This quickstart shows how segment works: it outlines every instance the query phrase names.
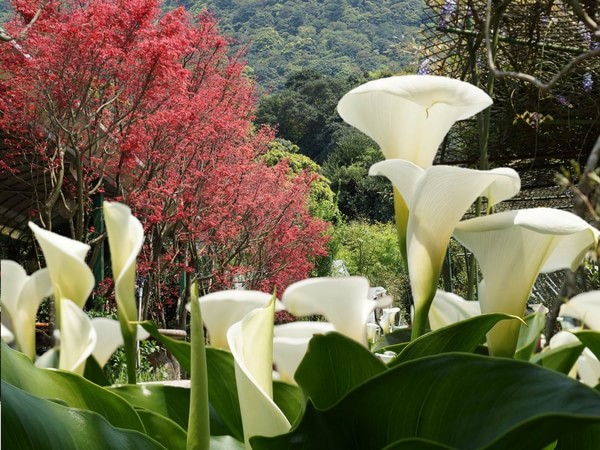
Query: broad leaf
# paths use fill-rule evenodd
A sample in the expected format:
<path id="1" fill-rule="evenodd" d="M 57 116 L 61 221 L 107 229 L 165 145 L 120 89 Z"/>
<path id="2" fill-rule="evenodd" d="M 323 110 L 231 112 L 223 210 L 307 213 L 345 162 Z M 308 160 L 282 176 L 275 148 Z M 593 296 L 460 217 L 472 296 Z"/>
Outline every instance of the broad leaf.
<path id="1" fill-rule="evenodd" d="M 114 386 L 107 389 L 122 397 L 129 403 L 137 408 L 143 408 L 152 411 L 172 420 L 184 429 L 187 429 L 188 423 L 188 415 L 190 400 L 190 393 L 188 388 L 162 385 L 158 384 L 138 384 L 136 385 L 126 385 Z"/>
<path id="2" fill-rule="evenodd" d="M 304 404 L 304 398 L 302 392 L 297 386 L 285 382 L 277 381 L 273 381 L 273 400 L 282 411 L 290 423 L 293 424 L 301 415 Z"/>
<path id="3" fill-rule="evenodd" d="M 587 347 L 591 350 L 598 359 L 600 359 L 600 331 L 582 330 L 574 333 L 577 338 Z"/>
<path id="4" fill-rule="evenodd" d="M 138 415 L 132 406 L 119 396 L 73 373 L 64 371 L 36 368 L 26 356 L 10 348 L 2 342 L 2 361 L 1 368 L 2 380 L 35 396 L 61 400 L 71 407 L 85 409 L 97 412 L 103 416 L 115 427 L 130 429 L 144 432 L 144 427 Z"/>
<path id="5" fill-rule="evenodd" d="M 115 428 L 104 418 L 98 414 L 90 411 L 72 408 L 35 396 L 2 381 L 2 443 L 4 447 L 22 450 L 36 450 L 42 448 L 48 450 L 103 450 L 107 449 L 132 450 L 142 449 L 149 450 L 166 450 L 163 446 L 144 434 L 134 431 Z"/>
<path id="6" fill-rule="evenodd" d="M 504 314 L 485 314 L 461 321 L 428 333 L 409 343 L 394 360 L 389 363 L 389 367 L 394 367 L 403 362 L 418 358 L 442 353 L 455 352 L 473 352 L 477 346 L 485 341 L 486 334 L 494 325 L 500 321 L 508 319 L 521 320 L 516 317 Z"/>
<path id="7" fill-rule="evenodd" d="M 522 324 L 519 333 L 517 344 L 517 349 L 513 358 L 528 361 L 534 353 L 537 347 L 540 337 L 545 325 L 545 315 L 537 312 L 532 314 L 531 314 L 524 318 L 525 324 Z"/>
<path id="8" fill-rule="evenodd" d="M 584 348 L 583 344 L 574 343 L 572 344 L 568 344 L 536 354 L 532 359 L 532 362 L 547 368 L 560 372 L 564 374 L 568 374 L 576 362 Z"/>
<path id="9" fill-rule="evenodd" d="M 460 353 L 450 353 L 409 361 L 368 380 L 351 391 L 337 403 L 326 409 L 318 409 L 310 401 L 300 423 L 288 434 L 272 438 L 255 438 L 252 442 L 255 449 L 301 449 L 317 448 L 340 449 L 380 449 L 403 439 L 419 439 L 450 447 L 497 450 L 509 448 L 542 448 L 566 434 L 600 423 L 600 393 L 568 377 L 527 362 Z M 336 343 L 330 343 L 326 336 L 315 342 L 315 346 L 337 348 Z M 313 379 L 320 379 L 321 371 L 317 369 L 313 372 Z"/>
<path id="10" fill-rule="evenodd" d="M 107 386 L 111 384 L 103 369 L 91 354 L 86 361 L 84 373 L 84 378 L 100 386 Z"/>
<path id="11" fill-rule="evenodd" d="M 295 378 L 307 398 L 311 399 L 320 408 L 326 408 L 334 404 L 352 389 L 374 376 L 386 371 L 386 365 L 358 343 L 336 332 L 332 332 L 325 335 L 315 335 L 311 340 L 306 354 L 296 372 Z"/>
<path id="12" fill-rule="evenodd" d="M 183 428 L 173 421 L 155 412 L 145 409 L 136 409 L 144 424 L 147 431 L 147 435 L 170 450 L 186 450 L 187 433 Z"/>
<path id="13" fill-rule="evenodd" d="M 411 339 L 411 328 L 403 328 L 390 333 L 383 336 L 378 340 L 377 340 L 372 349 L 373 352 L 376 352 L 388 350 L 395 351 L 397 352 L 398 348 L 397 346 L 403 344 L 407 344 Z"/>

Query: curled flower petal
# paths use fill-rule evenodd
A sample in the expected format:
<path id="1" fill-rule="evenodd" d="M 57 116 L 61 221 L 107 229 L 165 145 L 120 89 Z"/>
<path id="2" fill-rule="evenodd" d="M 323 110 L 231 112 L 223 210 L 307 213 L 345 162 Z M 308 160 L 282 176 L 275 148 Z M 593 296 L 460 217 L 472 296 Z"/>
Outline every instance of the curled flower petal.
<path id="1" fill-rule="evenodd" d="M 560 311 L 560 316 L 573 318 L 581 322 L 590 329 L 600 331 L 600 290 L 593 290 L 595 291 L 584 292 L 573 297 L 566 303 L 561 306 Z"/>
<path id="2" fill-rule="evenodd" d="M 379 79 L 368 82 L 352 90 L 343 96 L 337 106 L 338 113 L 348 123 L 372 138 L 380 147 L 386 159 L 406 159 L 422 167 L 430 167 L 439 146 L 451 127 L 456 121 L 469 118 L 492 104 L 491 98 L 482 90 L 468 83 L 446 77 L 415 75 L 406 75 Z"/>
<path id="3" fill-rule="evenodd" d="M 292 284 L 282 294 L 282 302 L 290 313 L 296 316 L 321 315 L 334 326 L 337 331 L 367 346 L 366 325 L 367 319 L 376 304 L 373 300 L 368 299 L 369 283 L 365 277 L 350 276 L 352 277 L 327 277 L 306 279 Z"/>
<path id="4" fill-rule="evenodd" d="M 395 319 L 397 314 L 400 310 L 397 306 L 392 308 L 387 308 L 383 309 L 381 318 L 379 322 L 382 330 L 383 330 L 384 334 L 388 334 L 392 329 L 392 328 L 395 323 Z"/>
<path id="5" fill-rule="evenodd" d="M 3 324 L 1 324 L 1 339 L 8 344 L 12 343 L 14 340 L 14 334 Z"/>
<path id="6" fill-rule="evenodd" d="M 581 262 L 589 249 L 598 245 L 599 232 L 577 216 L 565 211 L 547 208 L 530 209 L 498 213 L 461 222 L 456 228 L 454 237 L 475 254 L 483 274 L 483 279 L 479 291 L 482 313 L 502 312 L 522 317 L 533 285 L 540 272 L 550 272 L 565 268 L 575 269 Z M 495 325 L 488 335 L 488 345 L 493 355 L 513 356 L 518 337 L 519 323 L 515 321 L 505 321 Z"/>
<path id="7" fill-rule="evenodd" d="M 475 301 L 468 301 L 457 295 L 446 291 L 438 290 L 429 311 L 429 319 L 432 331 L 481 314 L 481 308 L 479 302 Z"/>
<path id="8" fill-rule="evenodd" d="M 25 270 L 16 262 L 8 260 L 2 260 L 1 264 L 2 292 L 2 302 L 3 308 L 2 321 L 14 335 L 18 348 L 32 360 L 35 360 L 35 326 L 37 311 L 43 299 L 51 295 L 52 287 L 48 270 L 42 269 L 34 272 L 31 276 L 27 276 Z"/>
<path id="9" fill-rule="evenodd" d="M 111 255 L 111 259 L 119 319 L 122 323 L 126 324 L 137 319 L 137 309 L 135 299 L 135 283 L 136 259 L 143 245 L 143 228 L 139 220 L 132 215 L 129 207 L 117 202 L 104 202 L 103 207 L 108 238 Z M 128 324 L 129 332 L 134 332 L 135 325 Z"/>
<path id="10" fill-rule="evenodd" d="M 244 318 L 249 312 L 255 309 L 262 308 L 270 302 L 273 296 L 264 292 L 248 290 L 226 290 L 208 294 L 200 298 L 201 313 L 204 323 L 207 328 L 211 346 L 216 348 L 229 349 L 227 337 L 227 332 L 230 326 Z M 282 310 L 283 306 L 280 302 L 276 300 L 276 311 Z"/>
<path id="11" fill-rule="evenodd" d="M 409 212 L 406 233 L 406 242 L 409 273 L 416 311 L 413 331 L 420 335 L 424 330 L 428 311 L 436 291 L 447 247 L 455 227 L 473 202 L 481 195 L 487 196 L 489 206 L 515 195 L 520 190 L 520 178 L 513 169 L 502 168 L 486 171 L 474 170 L 451 166 L 434 166 L 424 170 L 409 161 L 401 160 L 386 160 L 373 165 L 370 170 L 370 175 L 384 175 L 389 179 L 405 200 Z"/>
<path id="12" fill-rule="evenodd" d="M 91 320 L 82 310 L 78 305 L 68 299 L 62 299 L 62 309 L 60 333 L 60 346 L 59 369 L 68 370 L 83 376 L 86 360 L 91 355 L 96 343 L 96 333 L 92 325 Z"/>
<path id="13" fill-rule="evenodd" d="M 97 339 L 96 344 L 93 350 L 92 354 L 100 366 L 104 367 L 114 352 L 124 344 L 119 321 L 103 317 L 91 318 L 91 323 L 96 333 Z M 142 340 L 147 339 L 150 335 L 144 328 L 139 325 L 137 327 L 137 340 Z"/>
<path id="14" fill-rule="evenodd" d="M 31 222 L 29 226 L 41 248 L 50 274 L 57 312 L 57 318 L 60 323 L 61 300 L 65 298 L 71 300 L 82 309 L 93 288 L 95 282 L 93 274 L 85 262 L 85 258 L 90 248 L 87 244 L 82 243 L 43 229 Z"/>
<path id="15" fill-rule="evenodd" d="M 249 438 L 254 435 L 273 436 L 289 431 L 290 425 L 284 414 L 273 401 L 272 380 L 273 324 L 275 308 L 275 297 L 264 307 L 252 310 L 240 321 L 232 325 L 227 332 L 227 339 L 234 359 L 236 379 L 246 449 L 250 449 Z"/>

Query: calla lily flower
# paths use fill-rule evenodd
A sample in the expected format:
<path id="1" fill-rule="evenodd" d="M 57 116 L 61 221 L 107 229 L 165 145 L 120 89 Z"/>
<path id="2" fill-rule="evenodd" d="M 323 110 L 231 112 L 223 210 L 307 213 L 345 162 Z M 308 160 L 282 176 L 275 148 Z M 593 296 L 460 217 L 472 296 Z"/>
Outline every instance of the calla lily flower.
<path id="1" fill-rule="evenodd" d="M 447 247 L 455 227 L 473 202 L 480 196 L 486 196 L 488 200 L 488 208 L 518 193 L 520 186 L 520 178 L 514 170 L 507 168 L 499 168 L 487 171 L 482 171 L 450 166 L 434 166 L 423 169 L 409 161 L 401 160 L 386 160 L 373 165 L 370 170 L 370 175 L 385 175 L 405 199 L 409 212 L 406 233 L 406 244 L 409 274 L 415 305 L 415 318 L 413 326 L 413 337 L 417 337 L 425 331 L 428 311 L 436 291 Z"/>
<path id="2" fill-rule="evenodd" d="M 378 339 L 380 332 L 380 326 L 374 323 L 367 323 L 367 335 L 368 341 L 371 345 L 372 344 Z"/>
<path id="3" fill-rule="evenodd" d="M 308 348 L 310 339 L 316 334 L 323 334 L 335 330 L 334 326 L 327 322 L 300 321 L 274 326 L 273 356 L 273 361 L 281 380 L 295 384 L 294 375 Z"/>
<path id="4" fill-rule="evenodd" d="M 244 433 L 245 447 L 250 450 L 249 438 L 254 435 L 273 436 L 285 433 L 290 430 L 290 424 L 286 417 L 273 400 L 272 374 L 273 326 L 275 307 L 275 297 L 264 307 L 251 311 L 240 321 L 232 325 L 227 332 L 228 343 L 234 359 L 236 380 Z"/>
<path id="5" fill-rule="evenodd" d="M 104 367 L 114 352 L 120 347 L 124 345 L 123 337 L 121 333 L 119 321 L 103 317 L 91 318 L 91 323 L 96 333 L 97 341 L 92 353 L 100 367 Z M 146 339 L 151 335 L 142 327 L 137 324 L 137 340 L 142 340 Z"/>
<path id="6" fill-rule="evenodd" d="M 462 320 L 481 315 L 481 307 L 479 302 L 475 301 L 468 301 L 457 295 L 446 291 L 438 290 L 435 296 L 429 311 L 429 318 L 431 329 L 436 330 L 452 324 Z"/>
<path id="7" fill-rule="evenodd" d="M 295 316 L 321 315 L 334 326 L 337 331 L 366 346 L 367 342 L 366 327 L 367 319 L 372 310 L 379 305 L 377 300 L 368 299 L 369 283 L 365 277 L 352 276 L 348 277 L 326 277 L 306 279 L 292 284 L 283 292 L 282 301 L 288 311 Z"/>
<path id="8" fill-rule="evenodd" d="M 126 326 L 130 333 L 135 332 L 136 325 L 130 322 L 137 320 L 137 309 L 135 299 L 135 283 L 136 259 L 143 245 L 143 227 L 137 218 L 132 215 L 129 207 L 117 202 L 104 202 L 103 207 L 110 250 L 113 275 L 115 286 L 115 294 L 121 326 Z"/>
<path id="9" fill-rule="evenodd" d="M 62 299 L 69 299 L 82 309 L 94 286 L 95 280 L 92 272 L 85 262 L 85 258 L 90 248 L 87 244 L 44 230 L 30 221 L 29 226 L 33 232 L 43 252 L 50 275 L 55 302 L 58 323 L 62 323 L 61 318 L 61 309 Z"/>
<path id="10" fill-rule="evenodd" d="M 436 76 L 406 75 L 379 79 L 368 82 L 350 91 L 342 97 L 337 106 L 337 110 L 343 120 L 372 138 L 380 147 L 386 159 L 406 159 L 424 168 L 431 166 L 435 155 L 446 134 L 456 121 L 469 118 L 492 104 L 492 100 L 485 92 L 473 85 L 454 79 Z"/>
<path id="11" fill-rule="evenodd" d="M 1 274 L 2 292 L 1 302 L 3 310 L 2 315 L 3 337 L 5 330 L 12 333 L 18 348 L 32 360 L 35 360 L 35 326 L 37 310 L 43 299 L 52 294 L 52 287 L 48 270 L 42 269 L 34 272 L 31 276 L 27 276 L 25 271 L 18 263 L 8 260 L 2 260 L 0 270 Z"/>
<path id="12" fill-rule="evenodd" d="M 392 308 L 386 308 L 382 310 L 382 315 L 379 323 L 384 334 L 388 334 L 391 331 L 394 324 L 397 313 L 401 310 L 397 307 Z"/>
<path id="13" fill-rule="evenodd" d="M 580 321 L 588 328 L 595 330 L 600 330 L 600 289 L 579 294 L 570 299 L 569 301 L 561 306 L 559 315 L 565 317 L 570 317 Z"/>
<path id="14" fill-rule="evenodd" d="M 87 359 L 92 353 L 96 345 L 97 338 L 96 333 L 92 325 L 91 320 L 79 306 L 68 299 L 62 299 L 62 308 L 60 334 L 60 346 L 59 369 L 71 371 L 81 375 L 84 373 L 85 363 Z"/>
<path id="15" fill-rule="evenodd" d="M 493 100 L 482 90 L 468 83 L 445 77 L 417 75 L 406 75 L 379 79 L 368 82 L 352 90 L 343 96 L 337 106 L 338 113 L 348 123 L 372 138 L 380 147 L 386 159 L 402 159 L 410 161 L 424 169 L 431 166 L 439 146 L 454 123 L 472 116 L 491 105 Z M 405 241 L 408 216 L 407 206 L 403 197 L 394 188 L 395 217 L 403 260 L 407 262 L 407 253 Z"/>
<path id="16" fill-rule="evenodd" d="M 208 332 L 211 347 L 219 348 L 229 350 L 229 346 L 227 338 L 227 332 L 230 326 L 241 320 L 251 311 L 255 309 L 262 308 L 270 302 L 273 296 L 264 292 L 248 290 L 226 290 L 208 294 L 200 298 L 201 315 Z M 275 311 L 280 311 L 284 309 L 283 305 L 277 299 Z"/>
<path id="17" fill-rule="evenodd" d="M 527 300 L 539 272 L 550 272 L 566 268 L 575 269 L 583 260 L 587 251 L 597 245 L 600 232 L 575 215 L 565 211 L 547 208 L 535 208 L 522 210 L 504 212 L 476 218 L 461 222 L 456 228 L 453 236 L 475 254 L 484 277 L 479 290 L 479 297 L 482 313 L 500 312 L 523 317 Z M 516 347 L 520 323 L 516 321 L 504 321 L 495 325 L 486 337 L 491 355 L 504 356 L 513 356 Z"/>

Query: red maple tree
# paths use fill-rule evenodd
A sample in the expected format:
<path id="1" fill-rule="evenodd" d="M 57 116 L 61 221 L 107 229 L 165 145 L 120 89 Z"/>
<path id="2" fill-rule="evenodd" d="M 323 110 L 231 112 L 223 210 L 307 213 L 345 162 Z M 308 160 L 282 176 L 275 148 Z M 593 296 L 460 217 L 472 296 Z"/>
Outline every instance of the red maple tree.
<path id="1" fill-rule="evenodd" d="M 270 130 L 252 128 L 256 99 L 253 81 L 244 75 L 245 66 L 240 54 L 230 56 L 227 40 L 219 34 L 215 20 L 206 14 L 193 18 L 182 8 L 162 14 L 158 0 L 98 0 L 58 1 L 14 0 L 16 19 L 6 25 L 7 42 L 0 44 L 0 128 L 7 148 L 2 171 L 25 163 L 45 179 L 43 192 L 36 190 L 30 204 L 42 224 L 51 229 L 58 208 L 69 226 L 61 231 L 76 239 L 101 242 L 90 233 L 93 196 L 100 194 L 129 204 L 145 226 L 146 241 L 138 267 L 145 280 L 144 317 L 151 316 L 156 307 L 159 322 L 166 326 L 168 308 L 185 298 L 178 284 L 184 274 L 197 274 L 205 292 L 232 286 L 234 282 L 241 282 L 248 288 L 281 291 L 288 284 L 308 275 L 315 257 L 325 254 L 327 224 L 309 215 L 306 201 L 313 178 L 306 173 L 291 178 L 284 163 L 268 168 L 260 159 L 273 135 Z"/>

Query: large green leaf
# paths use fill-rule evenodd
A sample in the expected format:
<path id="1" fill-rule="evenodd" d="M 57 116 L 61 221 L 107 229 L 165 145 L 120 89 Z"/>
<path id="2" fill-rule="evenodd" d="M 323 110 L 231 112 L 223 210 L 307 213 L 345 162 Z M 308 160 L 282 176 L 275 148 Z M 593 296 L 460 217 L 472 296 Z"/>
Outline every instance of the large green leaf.
<path id="1" fill-rule="evenodd" d="M 513 358 L 528 361 L 531 357 L 537 348 L 541 333 L 543 330 L 546 322 L 545 315 L 539 312 L 532 313 L 524 318 L 525 324 L 521 324 L 517 345 L 517 349 Z"/>
<path id="2" fill-rule="evenodd" d="M 597 358 L 600 359 L 600 332 L 596 331 L 588 330 L 582 330 L 574 333 L 577 338 L 587 347 L 588 347 Z"/>
<path id="3" fill-rule="evenodd" d="M 581 431 L 570 433 L 559 440 L 554 450 L 597 450 L 600 442 L 600 425 L 591 426 Z"/>
<path id="4" fill-rule="evenodd" d="M 360 344 L 336 332 L 332 332 L 325 335 L 315 335 L 311 340 L 306 354 L 296 371 L 295 378 L 307 398 L 311 399 L 320 408 L 326 408 L 334 404 L 348 392 L 368 379 L 385 371 L 386 365 Z M 321 341 L 327 343 L 321 345 Z"/>
<path id="5" fill-rule="evenodd" d="M 584 344 L 575 343 L 571 343 L 539 353 L 533 356 L 531 361 L 541 366 L 560 372 L 567 375 L 573 367 L 584 348 Z"/>
<path id="6" fill-rule="evenodd" d="M 147 435 L 170 450 L 186 450 L 187 433 L 181 426 L 164 416 L 152 411 L 145 409 L 137 409 L 138 413 L 144 424 L 147 431 Z"/>
<path id="7" fill-rule="evenodd" d="M 188 423 L 188 415 L 190 400 L 190 393 L 188 388 L 162 385 L 160 384 L 139 384 L 135 385 L 124 385 L 114 386 L 107 389 L 124 398 L 129 403 L 137 408 L 144 408 L 148 410 L 153 411 L 175 422 L 184 429 L 187 429 Z"/>
<path id="8" fill-rule="evenodd" d="M 62 400 L 69 407 L 85 409 L 97 412 L 104 417 L 115 427 L 137 430 L 143 432 L 145 431 L 143 424 L 134 408 L 121 397 L 73 373 L 64 371 L 37 368 L 26 356 L 10 348 L 3 341 L 2 346 L 2 354 L 1 375 L 3 381 L 38 397 Z"/>
<path id="9" fill-rule="evenodd" d="M 463 353 L 448 353 L 412 360 L 385 371 L 350 391 L 339 401 L 327 409 L 317 409 L 312 402 L 308 403 L 302 419 L 290 433 L 272 438 L 256 438 L 252 440 L 255 449 L 304 449 L 317 448 L 340 449 L 380 449 L 403 439 L 418 439 L 455 448 L 500 450 L 510 448 L 534 449 L 543 447 L 561 438 L 563 434 L 583 430 L 588 426 L 600 424 L 600 393 L 566 376 L 531 363 L 503 358 L 495 358 Z M 318 380 L 321 376 L 320 359 L 307 356 L 303 362 L 312 372 L 312 378 Z M 312 341 L 313 347 L 327 347 L 341 351 L 340 345 L 328 335 Z M 343 365 L 337 369 L 343 374 L 349 372 Z M 316 353 L 327 353 L 326 349 L 321 349 Z"/>
<path id="10" fill-rule="evenodd" d="M 105 418 L 96 413 L 90 411 L 67 407 L 51 401 L 37 397 L 2 381 L 2 413 L 1 417 L 2 437 L 2 446 L 8 449 L 33 450 L 43 449 L 48 450 L 104 450 L 109 449 L 130 450 L 166 450 L 163 446 L 149 437 L 136 431 L 119 429 L 111 426 Z"/>
<path id="11" fill-rule="evenodd" d="M 372 349 L 373 352 L 378 352 L 386 350 L 397 351 L 398 347 L 402 347 L 403 344 L 407 344 L 411 339 L 411 328 L 402 328 L 391 333 L 383 335 L 380 339 L 376 341 Z"/>
<path id="12" fill-rule="evenodd" d="M 296 420 L 300 417 L 304 404 L 304 398 L 301 390 L 297 386 L 281 381 L 273 381 L 273 400 L 282 411 L 290 423 L 290 424 L 294 424 Z"/>
<path id="13" fill-rule="evenodd" d="M 494 313 L 482 315 L 461 321 L 428 333 L 409 343 L 394 360 L 389 363 L 389 367 L 394 367 L 406 361 L 426 356 L 451 352 L 472 352 L 476 349 L 478 345 L 485 341 L 485 337 L 488 331 L 497 323 L 502 320 L 521 320 L 518 318 L 505 314 Z"/>

